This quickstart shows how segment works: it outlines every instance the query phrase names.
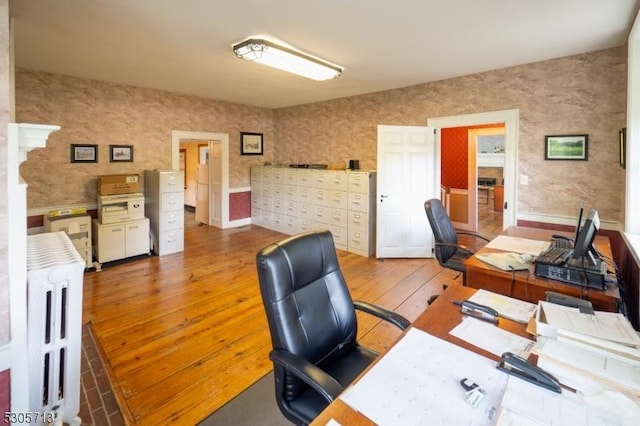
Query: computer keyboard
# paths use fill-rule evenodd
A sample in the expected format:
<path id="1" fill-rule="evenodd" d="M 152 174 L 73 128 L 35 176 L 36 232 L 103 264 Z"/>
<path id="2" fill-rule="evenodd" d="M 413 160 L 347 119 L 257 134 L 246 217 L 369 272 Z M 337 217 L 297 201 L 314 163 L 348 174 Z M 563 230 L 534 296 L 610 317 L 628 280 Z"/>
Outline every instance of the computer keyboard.
<path id="1" fill-rule="evenodd" d="M 563 265 L 572 254 L 573 250 L 569 248 L 554 247 L 552 246 L 544 252 L 536 257 L 536 262 L 548 264 L 553 265 Z"/>
<path id="2" fill-rule="evenodd" d="M 552 240 L 551 238 L 551 243 L 550 248 L 572 249 L 574 244 L 572 240 L 563 238 L 553 238 Z"/>

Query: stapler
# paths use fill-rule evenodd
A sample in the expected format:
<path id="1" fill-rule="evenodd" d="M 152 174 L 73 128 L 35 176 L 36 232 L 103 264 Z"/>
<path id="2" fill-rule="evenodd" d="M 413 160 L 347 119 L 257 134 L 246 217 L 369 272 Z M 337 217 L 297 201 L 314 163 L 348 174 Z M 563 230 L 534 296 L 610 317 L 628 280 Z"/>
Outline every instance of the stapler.
<path id="1" fill-rule="evenodd" d="M 540 368 L 530 363 L 522 357 L 510 352 L 505 352 L 502 356 L 497 366 L 498 369 L 507 373 L 513 375 L 529 382 L 558 393 L 561 393 L 561 389 L 560 382 L 554 376 Z"/>

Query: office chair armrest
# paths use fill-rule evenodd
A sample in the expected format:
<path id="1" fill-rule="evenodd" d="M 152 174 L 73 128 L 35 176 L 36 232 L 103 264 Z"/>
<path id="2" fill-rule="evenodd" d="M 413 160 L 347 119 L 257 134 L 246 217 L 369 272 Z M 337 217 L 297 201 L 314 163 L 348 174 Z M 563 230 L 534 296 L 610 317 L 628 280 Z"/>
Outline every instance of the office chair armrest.
<path id="1" fill-rule="evenodd" d="M 473 250 L 463 245 L 447 243 L 435 242 L 436 247 L 437 246 L 450 247 L 458 249 L 466 252 L 470 254 L 471 255 L 475 254 L 475 250 Z"/>
<path id="2" fill-rule="evenodd" d="M 332 402 L 344 389 L 341 384 L 328 374 L 313 364 L 301 357 L 284 350 L 272 350 L 268 356 L 273 362 L 282 366 L 308 385 L 329 402 Z"/>
<path id="3" fill-rule="evenodd" d="M 354 307 L 359 310 L 367 313 L 377 317 L 391 323 L 396 326 L 402 330 L 404 330 L 410 326 L 412 323 L 401 315 L 394 312 L 373 304 L 367 302 L 359 301 L 353 301 Z"/>
<path id="4" fill-rule="evenodd" d="M 469 231 L 456 231 L 457 234 L 469 235 L 483 240 L 487 242 L 491 241 L 487 238 L 477 233 Z"/>

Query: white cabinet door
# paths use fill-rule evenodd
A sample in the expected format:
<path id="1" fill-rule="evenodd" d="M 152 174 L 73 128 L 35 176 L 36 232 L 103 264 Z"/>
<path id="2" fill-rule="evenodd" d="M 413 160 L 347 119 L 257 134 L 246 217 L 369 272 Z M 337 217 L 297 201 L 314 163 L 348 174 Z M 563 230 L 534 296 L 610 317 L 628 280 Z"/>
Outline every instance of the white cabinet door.
<path id="1" fill-rule="evenodd" d="M 125 247 L 125 257 L 129 257 L 144 254 L 148 254 L 150 250 L 149 231 L 149 219 L 145 218 L 137 221 L 129 222 L 125 223 L 125 234 L 126 238 Z"/>

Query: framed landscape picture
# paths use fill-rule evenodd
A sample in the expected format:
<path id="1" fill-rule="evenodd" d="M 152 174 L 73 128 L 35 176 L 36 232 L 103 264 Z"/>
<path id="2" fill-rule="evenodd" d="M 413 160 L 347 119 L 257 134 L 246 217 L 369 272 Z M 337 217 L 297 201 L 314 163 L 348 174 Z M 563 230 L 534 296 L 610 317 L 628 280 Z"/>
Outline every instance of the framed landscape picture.
<path id="1" fill-rule="evenodd" d="M 553 135 L 545 136 L 545 160 L 577 160 L 588 161 L 588 135 L 583 134 L 581 135 Z"/>

